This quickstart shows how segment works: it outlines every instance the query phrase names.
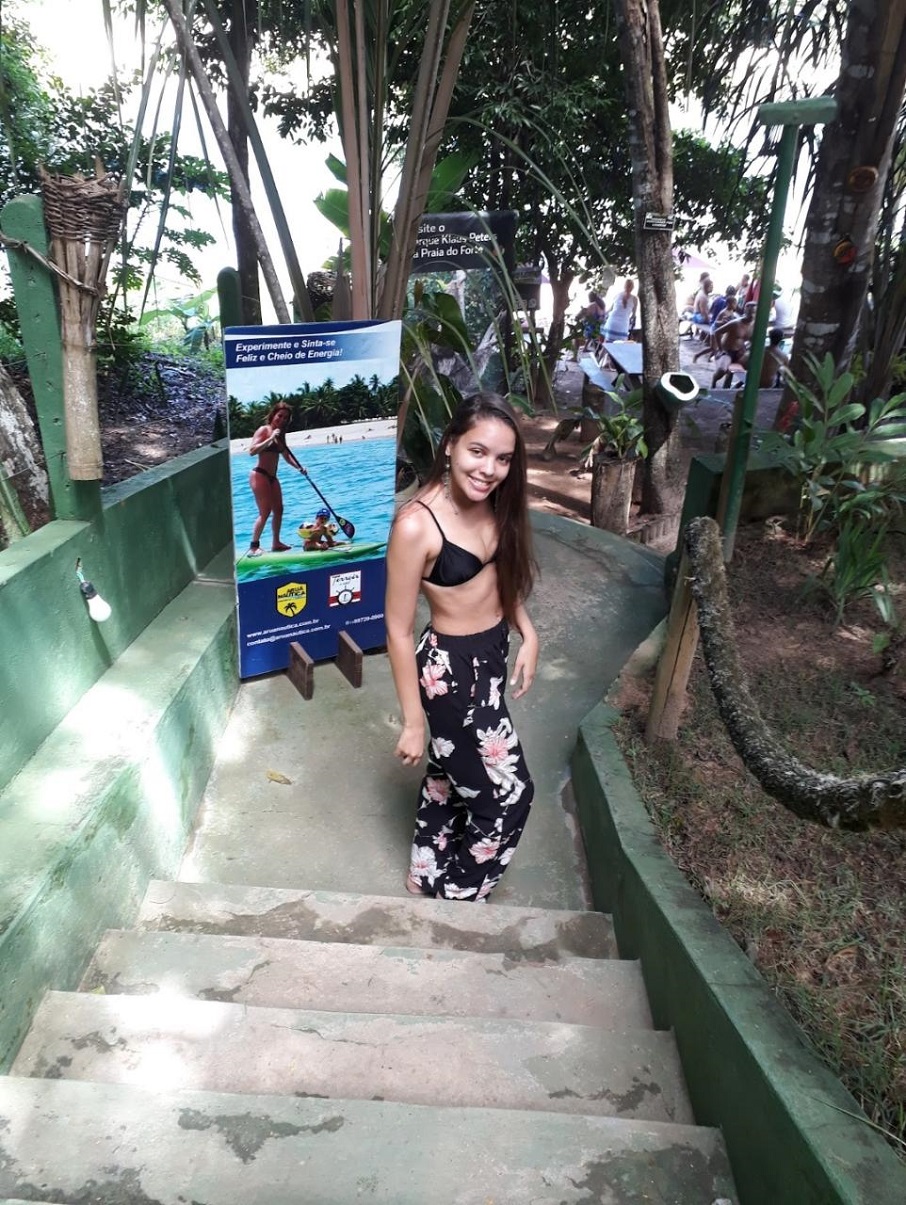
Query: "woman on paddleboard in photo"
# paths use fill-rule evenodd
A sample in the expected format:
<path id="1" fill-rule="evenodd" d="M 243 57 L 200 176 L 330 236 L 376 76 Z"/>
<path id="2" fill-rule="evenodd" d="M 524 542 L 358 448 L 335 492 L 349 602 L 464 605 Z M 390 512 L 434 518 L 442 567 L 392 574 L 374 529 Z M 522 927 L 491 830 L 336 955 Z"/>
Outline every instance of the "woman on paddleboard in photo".
<path id="1" fill-rule="evenodd" d="M 538 655 L 538 637 L 524 607 L 536 573 L 528 520 L 525 448 L 516 415 L 505 398 L 481 392 L 461 403 L 444 433 L 425 485 L 396 515 L 388 549 L 386 613 L 387 647 L 402 714 L 402 729 L 394 751 L 405 766 L 416 766 L 425 750 L 425 717 L 428 723 L 429 759 L 421 787 L 407 885 L 410 893 L 474 901 L 485 900 L 507 867 L 526 822 L 535 789 L 504 700 L 510 627 L 522 636 L 511 682 L 517 699 L 533 685 Z M 430 604 L 430 622 L 414 644 L 415 614 L 419 592 Z"/>
<path id="2" fill-rule="evenodd" d="M 281 486 L 277 476 L 278 463 L 281 456 L 294 468 L 307 476 L 307 472 L 286 444 L 285 432 L 293 412 L 287 402 L 281 402 L 274 406 L 268 414 L 263 425 L 255 431 L 248 453 L 259 458 L 256 466 L 251 470 L 249 483 L 258 508 L 258 517 L 254 523 L 248 556 L 261 556 L 260 539 L 268 518 L 272 516 L 272 551 L 287 551 L 291 546 L 281 542 L 280 533 L 283 516 L 283 500 Z"/>

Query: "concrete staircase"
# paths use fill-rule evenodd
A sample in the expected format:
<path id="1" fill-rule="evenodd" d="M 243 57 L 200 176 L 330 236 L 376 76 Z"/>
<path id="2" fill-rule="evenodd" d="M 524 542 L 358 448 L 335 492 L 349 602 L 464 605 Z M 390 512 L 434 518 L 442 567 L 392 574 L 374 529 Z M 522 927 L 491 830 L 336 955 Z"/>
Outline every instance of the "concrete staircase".
<path id="1" fill-rule="evenodd" d="M 0 1198 L 74 1205 L 296 1205 L 349 1205 L 358 1199 L 395 1205 L 528 1205 L 581 1202 L 706 1204 L 736 1199 L 720 1134 L 694 1124 L 671 1034 L 654 1031 L 638 966 L 618 959 L 609 918 L 593 913 L 227 885 L 156 882 L 149 889 L 135 930 L 106 933 L 77 993 L 47 992 L 8 1078 L 0 1080 Z"/>

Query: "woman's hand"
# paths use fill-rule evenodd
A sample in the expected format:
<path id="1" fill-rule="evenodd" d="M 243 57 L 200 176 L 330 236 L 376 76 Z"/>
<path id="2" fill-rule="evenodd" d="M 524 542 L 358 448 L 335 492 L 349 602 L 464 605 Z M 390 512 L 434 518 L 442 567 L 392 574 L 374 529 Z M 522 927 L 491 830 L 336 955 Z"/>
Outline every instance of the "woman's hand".
<path id="1" fill-rule="evenodd" d="M 533 634 L 524 639 L 517 654 L 514 665 L 514 671 L 509 684 L 514 688 L 512 695 L 513 699 L 517 699 L 524 695 L 532 686 L 536 671 L 539 647 L 537 637 Z"/>
<path id="2" fill-rule="evenodd" d="M 403 765 L 412 766 L 418 765 L 424 753 L 425 743 L 424 724 L 420 725 L 403 725 L 394 753 L 401 761 Z"/>

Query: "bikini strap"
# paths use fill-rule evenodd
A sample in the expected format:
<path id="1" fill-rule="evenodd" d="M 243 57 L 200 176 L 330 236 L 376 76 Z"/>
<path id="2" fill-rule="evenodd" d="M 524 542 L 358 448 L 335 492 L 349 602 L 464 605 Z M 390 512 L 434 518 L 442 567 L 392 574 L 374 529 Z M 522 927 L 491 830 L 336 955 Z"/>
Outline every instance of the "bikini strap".
<path id="1" fill-rule="evenodd" d="M 433 520 L 444 541 L 446 541 L 446 537 L 442 528 L 433 511 L 424 503 L 417 499 L 412 499 L 412 501 L 421 506 L 429 513 Z"/>

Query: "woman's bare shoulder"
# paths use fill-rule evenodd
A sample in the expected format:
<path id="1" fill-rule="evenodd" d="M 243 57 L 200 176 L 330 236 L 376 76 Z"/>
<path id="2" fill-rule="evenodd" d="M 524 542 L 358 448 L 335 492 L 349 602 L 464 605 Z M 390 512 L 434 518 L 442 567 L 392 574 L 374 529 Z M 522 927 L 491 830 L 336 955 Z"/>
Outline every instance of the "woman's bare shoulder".
<path id="1" fill-rule="evenodd" d="M 413 541 L 423 545 L 429 537 L 431 530 L 434 526 L 424 503 L 417 499 L 409 499 L 399 510 L 394 518 L 393 527 L 393 533 L 407 541 Z"/>

